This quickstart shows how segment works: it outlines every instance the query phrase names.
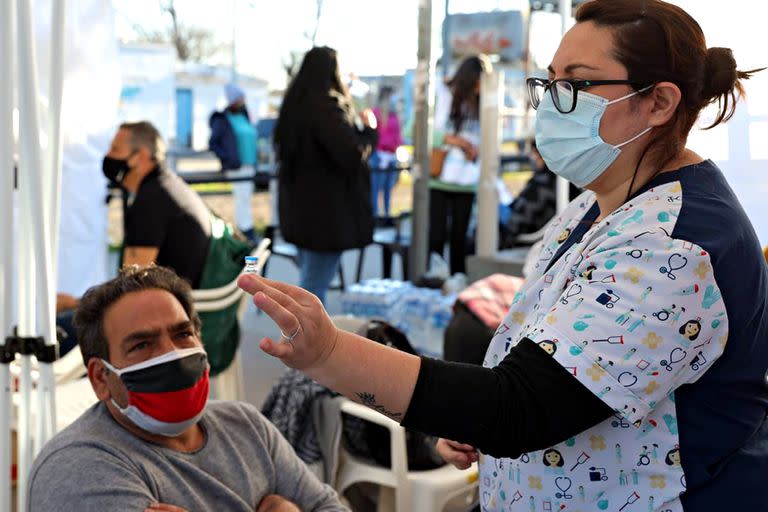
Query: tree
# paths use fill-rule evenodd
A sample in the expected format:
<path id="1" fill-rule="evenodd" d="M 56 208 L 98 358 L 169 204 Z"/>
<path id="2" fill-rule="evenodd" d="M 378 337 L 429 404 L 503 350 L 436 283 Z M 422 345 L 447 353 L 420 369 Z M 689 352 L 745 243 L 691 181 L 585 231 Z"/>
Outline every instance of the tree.
<path id="1" fill-rule="evenodd" d="M 303 34 L 312 47 L 316 46 L 316 39 L 321 19 L 324 0 L 315 0 L 315 16 L 314 23 L 312 28 L 304 31 Z M 291 51 L 287 57 L 287 58 L 282 59 L 282 64 L 287 76 L 289 82 L 296 73 L 301 63 L 303 52 L 295 51 Z"/>
<path id="2" fill-rule="evenodd" d="M 170 26 L 163 30 L 148 31 L 136 23 L 134 29 L 138 36 L 139 41 L 155 43 L 174 44 L 179 60 L 184 61 L 203 62 L 227 49 L 227 45 L 220 43 L 216 38 L 213 31 L 201 27 L 189 26 L 180 22 L 177 11 L 173 0 L 161 0 L 160 5 L 161 13 L 170 15 Z"/>
<path id="3" fill-rule="evenodd" d="M 312 32 L 306 31 L 304 33 L 305 37 L 310 41 L 313 47 L 315 46 L 316 37 L 318 31 L 322 13 L 322 8 L 325 0 L 316 0 L 315 20 Z"/>

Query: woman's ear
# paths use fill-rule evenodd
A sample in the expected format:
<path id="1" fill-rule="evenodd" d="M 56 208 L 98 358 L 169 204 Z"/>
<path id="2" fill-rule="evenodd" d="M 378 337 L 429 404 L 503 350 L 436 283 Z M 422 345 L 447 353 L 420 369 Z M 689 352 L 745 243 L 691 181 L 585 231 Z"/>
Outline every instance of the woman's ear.
<path id="1" fill-rule="evenodd" d="M 671 82 L 658 82 L 651 91 L 648 97 L 652 102 L 649 114 L 649 122 L 650 126 L 662 126 L 668 123 L 673 116 L 681 100 L 681 92 L 678 86 Z"/>

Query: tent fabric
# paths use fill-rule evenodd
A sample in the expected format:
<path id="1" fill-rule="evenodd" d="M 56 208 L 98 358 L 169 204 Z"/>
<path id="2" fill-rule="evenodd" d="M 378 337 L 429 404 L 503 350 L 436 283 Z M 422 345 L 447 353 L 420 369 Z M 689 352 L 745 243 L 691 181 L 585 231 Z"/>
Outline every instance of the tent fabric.
<path id="1" fill-rule="evenodd" d="M 78 0 L 67 2 L 65 17 L 64 80 L 62 122 L 63 144 L 57 290 L 76 296 L 82 295 L 86 289 L 107 279 L 107 234 L 106 181 L 101 172 L 101 161 L 107 150 L 117 122 L 117 112 L 121 83 L 114 9 L 112 2 L 101 0 Z M 51 0 L 36 0 L 33 6 L 34 12 L 41 115 L 44 120 L 47 115 L 50 67 L 51 39 Z"/>

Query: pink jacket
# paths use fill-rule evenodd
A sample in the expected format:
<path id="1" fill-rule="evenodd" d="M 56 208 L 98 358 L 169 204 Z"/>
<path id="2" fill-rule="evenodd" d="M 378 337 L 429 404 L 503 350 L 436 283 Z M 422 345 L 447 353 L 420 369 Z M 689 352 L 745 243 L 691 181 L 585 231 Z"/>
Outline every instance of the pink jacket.
<path id="1" fill-rule="evenodd" d="M 396 112 L 390 111 L 386 124 L 382 122 L 380 109 L 377 107 L 372 109 L 377 121 L 379 139 L 376 150 L 394 153 L 398 146 L 402 144 L 401 130 L 398 118 Z"/>

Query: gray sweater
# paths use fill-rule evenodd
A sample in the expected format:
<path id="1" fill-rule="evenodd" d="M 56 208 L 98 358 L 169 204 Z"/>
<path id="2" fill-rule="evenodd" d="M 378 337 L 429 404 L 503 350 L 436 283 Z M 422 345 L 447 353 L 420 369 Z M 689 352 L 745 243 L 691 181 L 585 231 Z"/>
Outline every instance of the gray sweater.
<path id="1" fill-rule="evenodd" d="M 193 453 L 182 453 L 141 440 L 117 424 L 103 403 L 96 404 L 71 425 L 48 442 L 35 461 L 30 478 L 29 511 L 140 511 L 153 502 L 167 503 L 194 512 L 215 510 L 253 512 L 265 495 L 278 494 L 297 504 L 302 511 L 345 511 L 333 489 L 317 480 L 271 423 L 249 404 L 211 401 L 200 423 L 207 435 L 203 447 Z"/>

